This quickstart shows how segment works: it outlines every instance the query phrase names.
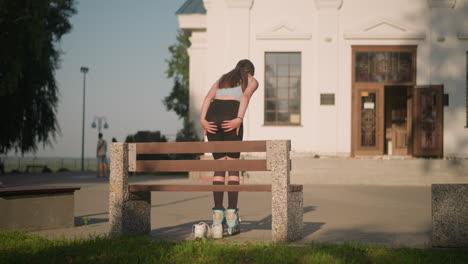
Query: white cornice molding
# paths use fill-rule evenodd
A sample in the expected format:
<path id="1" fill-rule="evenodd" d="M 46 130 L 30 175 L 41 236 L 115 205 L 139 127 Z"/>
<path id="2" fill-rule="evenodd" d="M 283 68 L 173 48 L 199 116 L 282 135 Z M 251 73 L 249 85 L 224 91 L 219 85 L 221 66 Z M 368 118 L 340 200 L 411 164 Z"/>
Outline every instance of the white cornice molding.
<path id="1" fill-rule="evenodd" d="M 253 4 L 253 0 L 226 0 L 226 1 L 228 8 L 244 8 L 249 9 L 251 8 Z"/>
<path id="2" fill-rule="evenodd" d="M 195 30 L 206 29 L 206 15 L 204 14 L 180 14 L 182 15 L 177 15 L 179 23 L 179 27 L 182 29 L 192 30 L 197 29 Z"/>
<path id="3" fill-rule="evenodd" d="M 315 0 L 315 2 L 317 9 L 338 9 L 342 6 L 343 0 Z"/>
<path id="4" fill-rule="evenodd" d="M 260 33 L 256 35 L 256 39 L 259 40 L 309 40 L 313 37 L 311 33 L 301 32 L 294 32 L 292 33 L 283 34 L 273 33 Z"/>
<path id="5" fill-rule="evenodd" d="M 203 0 L 203 3 L 206 11 L 207 9 L 207 12 L 210 8 L 211 4 L 211 0 Z"/>
<path id="6" fill-rule="evenodd" d="M 432 8 L 454 8 L 456 4 L 456 0 L 428 0 L 429 7 Z"/>
<path id="7" fill-rule="evenodd" d="M 256 34 L 256 40 L 308 40 L 312 38 L 312 34 L 309 32 L 302 32 L 296 31 L 296 26 L 290 24 L 290 23 L 284 21 L 271 27 L 265 32 Z"/>
<path id="8" fill-rule="evenodd" d="M 364 40 L 424 40 L 426 36 L 423 34 L 399 33 L 401 34 L 369 34 L 349 33 L 345 33 L 343 38 L 350 40 L 355 40 L 359 39 Z"/>
<path id="9" fill-rule="evenodd" d="M 344 32 L 344 39 L 362 39 L 389 40 L 393 39 L 406 40 L 423 40 L 426 38 L 426 34 L 422 32 L 416 32 L 409 30 L 405 27 L 387 18 L 382 18 L 373 20 L 362 25 L 355 30 Z M 382 32 L 378 29 L 382 27 L 390 28 L 392 32 Z"/>

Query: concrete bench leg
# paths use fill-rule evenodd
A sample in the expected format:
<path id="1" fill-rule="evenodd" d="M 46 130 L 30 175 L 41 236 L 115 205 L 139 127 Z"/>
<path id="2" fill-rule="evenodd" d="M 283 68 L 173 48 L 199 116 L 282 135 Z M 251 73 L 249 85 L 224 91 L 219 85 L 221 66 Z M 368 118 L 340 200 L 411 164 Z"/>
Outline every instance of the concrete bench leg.
<path id="1" fill-rule="evenodd" d="M 303 237 L 303 196 L 302 192 L 291 192 L 288 190 L 290 182 L 290 161 L 289 157 L 290 145 L 290 141 L 278 140 L 267 142 L 267 165 L 270 171 L 272 182 L 272 241 L 291 241 L 299 239 Z"/>
<path id="2" fill-rule="evenodd" d="M 117 237 L 123 235 L 138 235 L 149 234 L 151 227 L 150 211 L 151 211 L 151 192 L 138 192 L 132 193 L 128 192 L 128 145 L 124 143 L 113 143 L 111 147 L 110 181 L 109 206 L 109 215 L 110 231 L 109 233 L 111 237 Z"/>
<path id="3" fill-rule="evenodd" d="M 468 247 L 468 184 L 432 184 L 432 247 Z"/>
<path id="4" fill-rule="evenodd" d="M 288 197 L 289 195 L 288 202 L 288 234 L 287 232 L 288 240 L 291 241 L 298 240 L 303 238 L 303 191 L 299 192 L 289 192 Z"/>

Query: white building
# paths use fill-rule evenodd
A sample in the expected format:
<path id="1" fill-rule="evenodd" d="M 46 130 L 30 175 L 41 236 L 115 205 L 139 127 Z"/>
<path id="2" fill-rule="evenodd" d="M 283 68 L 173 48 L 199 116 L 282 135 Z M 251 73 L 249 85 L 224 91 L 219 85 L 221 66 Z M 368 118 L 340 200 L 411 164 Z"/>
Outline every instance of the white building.
<path id="1" fill-rule="evenodd" d="M 292 139 L 292 151 L 346 156 L 363 155 L 468 156 L 467 102 L 468 0 L 242 0 L 187 0 L 177 13 L 181 29 L 191 32 L 190 63 L 190 117 L 198 125 L 201 105 L 208 89 L 222 74 L 232 69 L 240 59 L 249 58 L 255 65 L 259 88 L 252 98 L 245 119 L 244 140 Z"/>

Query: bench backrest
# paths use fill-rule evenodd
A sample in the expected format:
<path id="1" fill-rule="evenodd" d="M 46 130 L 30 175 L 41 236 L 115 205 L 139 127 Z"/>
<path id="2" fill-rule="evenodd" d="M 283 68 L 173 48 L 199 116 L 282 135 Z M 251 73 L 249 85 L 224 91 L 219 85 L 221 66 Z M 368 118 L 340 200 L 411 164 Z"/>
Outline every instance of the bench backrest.
<path id="1" fill-rule="evenodd" d="M 290 162 L 289 158 L 290 144 L 290 140 L 276 140 L 272 141 L 235 141 L 201 142 L 182 142 L 160 143 L 128 143 L 128 172 L 178 172 L 201 171 L 267 171 L 271 170 L 271 162 L 275 157 L 288 163 Z M 234 152 L 266 152 L 266 159 L 248 160 L 137 160 L 137 155 L 146 154 L 183 154 L 206 153 L 214 153 L 219 152 L 223 153 Z M 112 143 L 115 144 L 123 144 L 121 143 Z"/>

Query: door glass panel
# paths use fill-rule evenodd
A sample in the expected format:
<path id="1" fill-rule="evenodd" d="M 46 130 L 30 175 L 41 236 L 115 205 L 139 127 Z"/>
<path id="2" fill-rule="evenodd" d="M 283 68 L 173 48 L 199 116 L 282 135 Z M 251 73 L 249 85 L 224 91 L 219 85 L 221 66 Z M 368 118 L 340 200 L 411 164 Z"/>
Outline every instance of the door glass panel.
<path id="1" fill-rule="evenodd" d="M 397 52 L 392 52 L 388 54 L 390 55 L 389 56 L 388 71 L 387 76 L 388 82 L 394 82 L 392 83 L 399 82 L 400 82 L 399 67 L 399 53 Z"/>
<path id="2" fill-rule="evenodd" d="M 412 81 L 413 77 L 413 72 L 412 67 L 413 63 L 412 54 L 411 52 L 401 52 L 400 55 L 399 63 L 399 67 L 400 79 L 399 77 L 400 82 L 408 82 Z"/>
<path id="3" fill-rule="evenodd" d="M 385 82 L 399 83 L 406 82 L 413 82 L 413 52 L 397 52 L 381 51 L 379 52 L 355 52 L 355 76 L 356 82 L 376 82 L 380 83 Z"/>
<path id="4" fill-rule="evenodd" d="M 359 82 L 368 82 L 369 80 L 369 61 L 368 57 L 369 53 L 367 52 L 357 52 L 356 55 L 356 81 Z"/>
<path id="5" fill-rule="evenodd" d="M 436 91 L 430 90 L 428 91 L 421 91 L 420 100 L 421 100 L 420 109 L 420 115 L 421 125 L 420 123 L 422 133 L 420 134 L 421 146 L 422 149 L 432 149 L 437 147 L 436 135 L 437 115 L 437 106 L 436 102 L 437 98 L 437 94 Z"/>
<path id="6" fill-rule="evenodd" d="M 375 82 L 385 82 L 386 80 L 388 56 L 390 54 L 387 52 L 372 52 L 374 53 L 370 53 L 370 81 Z"/>
<path id="7" fill-rule="evenodd" d="M 361 147 L 376 147 L 376 131 L 377 127 L 376 112 L 377 108 L 376 101 L 376 92 L 367 92 L 363 91 L 360 93 L 361 103 L 360 105 L 361 109 Z"/>

